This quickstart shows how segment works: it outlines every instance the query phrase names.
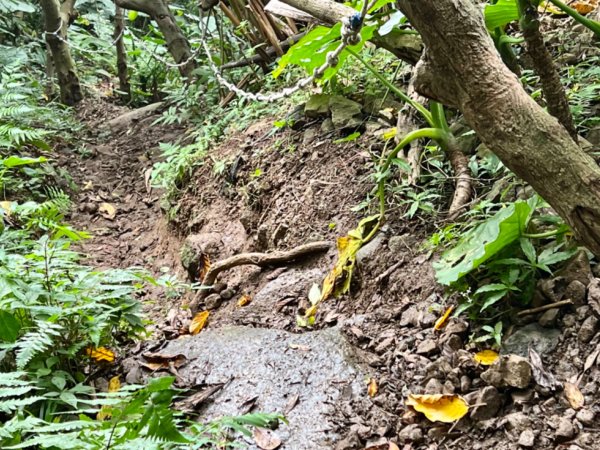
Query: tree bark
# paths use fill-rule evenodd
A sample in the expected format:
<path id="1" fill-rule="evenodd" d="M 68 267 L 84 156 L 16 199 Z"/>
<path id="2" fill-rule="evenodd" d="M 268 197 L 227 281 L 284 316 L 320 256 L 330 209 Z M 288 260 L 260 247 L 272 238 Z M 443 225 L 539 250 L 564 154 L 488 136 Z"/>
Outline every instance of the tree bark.
<path id="1" fill-rule="evenodd" d="M 156 22 L 166 41 L 168 50 L 177 64 L 188 62 L 178 68 L 182 76 L 189 78 L 192 72 L 196 67 L 195 61 L 192 60 L 192 52 L 188 41 L 177 24 L 175 18 L 171 12 L 165 0 L 116 0 L 116 4 L 120 7 L 145 13 L 151 16 Z"/>
<path id="2" fill-rule="evenodd" d="M 74 105 L 83 99 L 82 91 L 68 44 L 65 42 L 68 28 L 75 0 L 67 0 L 61 5 L 58 0 L 39 0 L 44 14 L 45 31 L 51 34 L 46 34 L 46 40 L 51 51 L 60 90 L 61 102 L 70 106 Z M 58 30 L 58 36 L 52 34 Z"/>
<path id="3" fill-rule="evenodd" d="M 600 255 L 600 169 L 594 160 L 582 150 L 555 118 L 548 114 L 525 92 L 517 78 L 502 62 L 485 27 L 481 13 L 470 0 L 399 0 L 398 4 L 413 26 L 421 33 L 426 49 L 417 66 L 416 89 L 424 95 L 461 110 L 466 120 L 482 140 L 503 162 L 506 166 L 531 185 L 560 215 L 571 227 L 578 238 L 596 255 Z"/>
<path id="4" fill-rule="evenodd" d="M 119 89 L 123 94 L 124 100 L 129 101 L 131 97 L 131 90 L 129 82 L 127 60 L 127 55 L 123 37 L 124 25 L 123 9 L 117 5 L 115 9 L 115 26 L 114 33 L 117 61 L 117 72 L 119 80 Z"/>
<path id="5" fill-rule="evenodd" d="M 559 121 L 567 130 L 572 138 L 577 141 L 578 135 L 569 106 L 567 97 L 561 81 L 560 75 L 550 53 L 545 44 L 540 28 L 540 24 L 537 9 L 537 7 L 531 4 L 530 0 L 519 0 L 522 17 L 520 21 L 521 28 L 526 44 L 527 53 L 532 60 L 535 71 L 540 77 L 542 88 L 547 105 L 549 113 L 556 117 Z"/>

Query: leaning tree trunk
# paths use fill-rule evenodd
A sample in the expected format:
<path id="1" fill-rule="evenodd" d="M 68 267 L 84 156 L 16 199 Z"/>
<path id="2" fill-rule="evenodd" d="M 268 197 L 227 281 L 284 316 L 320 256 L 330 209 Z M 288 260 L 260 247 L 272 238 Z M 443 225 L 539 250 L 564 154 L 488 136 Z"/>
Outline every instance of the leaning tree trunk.
<path id="1" fill-rule="evenodd" d="M 127 102 L 131 97 L 131 90 L 129 82 L 126 51 L 123 37 L 124 25 L 123 9 L 116 5 L 115 12 L 115 26 L 114 33 L 117 61 L 117 72 L 119 80 L 119 89 L 122 93 L 123 97 Z"/>
<path id="2" fill-rule="evenodd" d="M 470 0 L 398 0 L 399 7 L 422 36 L 426 49 L 417 67 L 416 89 L 424 95 L 460 109 L 467 121 L 486 145 L 515 173 L 530 184 L 566 221 L 585 245 L 596 254 L 600 256 L 600 169 L 594 160 L 582 150 L 555 118 L 548 114 L 525 92 L 517 78 L 502 62 L 485 27 L 482 15 Z"/>
<path id="3" fill-rule="evenodd" d="M 66 42 L 66 36 L 71 14 L 75 0 L 70 0 L 66 1 L 61 5 L 58 0 L 39 0 L 44 14 L 46 35 L 46 39 L 51 51 L 60 90 L 61 102 L 67 105 L 74 105 L 82 100 L 83 96 L 74 63 L 71 56 L 68 44 Z M 57 35 L 52 33 L 57 32 Z"/>
<path id="4" fill-rule="evenodd" d="M 195 63 L 192 59 L 191 49 L 188 41 L 177 24 L 175 18 L 171 12 L 165 0 L 115 0 L 118 6 L 126 9 L 133 10 L 145 13 L 151 16 L 157 23 L 160 30 L 164 36 L 170 53 L 177 64 L 182 64 L 179 68 L 181 75 L 190 78 L 192 71 L 196 68 Z"/>
<path id="5" fill-rule="evenodd" d="M 417 66 L 416 88 L 421 94 L 461 110 L 466 120 L 489 149 L 495 152 L 505 165 L 532 186 L 561 216 L 572 228 L 576 235 L 594 253 L 600 257 L 600 169 L 594 160 L 582 150 L 555 118 L 548 114 L 526 93 L 516 76 L 504 65 L 486 29 L 481 11 L 469 0 L 398 0 L 399 7 L 422 36 L 426 48 Z M 281 0 L 285 3 L 318 17 L 328 11 L 339 19 L 339 5 L 329 0 Z"/>

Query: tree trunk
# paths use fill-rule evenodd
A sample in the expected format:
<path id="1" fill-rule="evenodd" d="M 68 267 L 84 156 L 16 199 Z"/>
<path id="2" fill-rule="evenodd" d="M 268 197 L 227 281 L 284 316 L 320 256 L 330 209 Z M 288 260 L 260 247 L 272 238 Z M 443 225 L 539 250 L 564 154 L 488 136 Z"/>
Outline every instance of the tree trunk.
<path id="1" fill-rule="evenodd" d="M 595 255 L 600 255 L 600 169 L 594 160 L 581 149 L 554 117 L 550 116 L 525 92 L 517 78 L 502 62 L 485 27 L 482 15 L 470 0 L 399 0 L 398 4 L 413 26 L 421 33 L 426 49 L 417 67 L 416 89 L 424 95 L 460 109 L 466 120 L 486 145 L 515 173 L 530 184 L 561 216 L 572 228 L 576 235 Z"/>
<path id="2" fill-rule="evenodd" d="M 119 80 L 119 89 L 123 94 L 124 100 L 129 101 L 131 97 L 131 92 L 128 75 L 127 56 L 124 41 L 122 34 L 124 30 L 124 24 L 123 9 L 116 5 L 115 12 L 115 22 L 114 37 L 116 40 L 117 72 Z"/>
<path id="3" fill-rule="evenodd" d="M 61 98 L 62 103 L 72 106 L 82 100 L 83 96 L 73 60 L 71 56 L 69 46 L 65 41 L 71 15 L 75 0 L 70 0 L 66 1 L 61 5 L 58 0 L 39 0 L 44 14 L 46 36 L 46 40 L 51 50 L 55 71 L 57 75 Z M 56 31 L 58 35 L 52 34 Z"/>
<path id="4" fill-rule="evenodd" d="M 186 63 L 178 67 L 182 76 L 189 78 L 196 66 L 193 60 L 190 46 L 188 41 L 177 24 L 175 18 L 171 12 L 165 0 L 115 0 L 118 6 L 129 10 L 133 10 L 145 13 L 151 16 L 156 22 L 166 41 L 168 49 L 173 58 L 177 64 Z"/>

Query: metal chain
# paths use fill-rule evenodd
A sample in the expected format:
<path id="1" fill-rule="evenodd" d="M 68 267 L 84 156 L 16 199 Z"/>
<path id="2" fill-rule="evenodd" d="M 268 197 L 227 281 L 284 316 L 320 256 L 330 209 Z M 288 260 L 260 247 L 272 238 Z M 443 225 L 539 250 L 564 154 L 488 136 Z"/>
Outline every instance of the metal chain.
<path id="1" fill-rule="evenodd" d="M 253 101 L 270 102 L 277 101 L 290 96 L 304 88 L 317 79 L 322 78 L 325 71 L 329 68 L 336 67 L 339 62 L 339 56 L 348 45 L 355 45 L 359 43 L 361 39 L 360 34 L 361 29 L 368 10 L 368 0 L 364 0 L 362 11 L 342 20 L 341 36 L 342 38 L 340 43 L 336 49 L 327 53 L 325 63 L 314 69 L 313 74 L 305 78 L 298 80 L 295 85 L 285 88 L 278 92 L 267 95 L 260 93 L 255 94 L 244 90 L 224 78 L 219 69 L 213 61 L 212 55 L 205 38 L 207 30 L 201 12 L 199 24 L 201 31 L 201 43 L 207 57 L 209 65 L 219 83 L 242 98 Z"/>

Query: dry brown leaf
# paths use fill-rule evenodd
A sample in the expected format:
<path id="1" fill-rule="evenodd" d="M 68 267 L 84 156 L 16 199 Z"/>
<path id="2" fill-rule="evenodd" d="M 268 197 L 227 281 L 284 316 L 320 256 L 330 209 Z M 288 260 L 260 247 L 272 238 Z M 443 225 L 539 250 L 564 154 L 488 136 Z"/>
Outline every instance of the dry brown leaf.
<path id="1" fill-rule="evenodd" d="M 561 386 L 561 385 L 556 379 L 553 374 L 543 368 L 543 364 L 540 356 L 534 349 L 530 348 L 529 351 L 529 358 L 532 369 L 534 379 L 537 384 L 548 389 L 555 390 Z"/>
<path id="2" fill-rule="evenodd" d="M 445 326 L 449 317 L 454 310 L 455 306 L 453 305 L 448 308 L 445 312 L 436 322 L 434 326 L 434 330 L 438 331 L 439 330 Z"/>
<path id="3" fill-rule="evenodd" d="M 285 408 L 284 411 L 284 415 L 288 415 L 295 407 L 299 402 L 300 398 L 298 394 L 296 394 L 289 398 Z"/>
<path id="4" fill-rule="evenodd" d="M 278 448 L 282 443 L 280 439 L 269 431 L 259 428 L 255 428 L 253 433 L 253 437 L 258 447 L 263 450 L 274 450 Z"/>
<path id="5" fill-rule="evenodd" d="M 447 423 L 455 422 L 463 417 L 468 413 L 469 407 L 467 401 L 461 396 L 454 394 L 418 395 L 410 394 L 404 403 L 408 406 L 412 406 L 415 410 L 424 414 L 429 420 L 433 422 L 437 421 Z"/>
<path id="6" fill-rule="evenodd" d="M 581 409 L 584 405 L 585 401 L 583 395 L 579 389 L 576 385 L 565 381 L 564 386 L 564 392 L 567 399 L 572 408 L 575 410 Z"/>
<path id="7" fill-rule="evenodd" d="M 378 386 L 377 382 L 375 378 L 370 378 L 368 385 L 367 392 L 369 396 L 369 397 L 373 398 L 378 392 Z"/>
<path id="8" fill-rule="evenodd" d="M 199 333 L 205 326 L 208 320 L 210 313 L 209 311 L 203 311 L 196 314 L 190 324 L 189 329 L 189 334 L 195 335 Z"/>
<path id="9" fill-rule="evenodd" d="M 176 369 L 180 367 L 186 363 L 188 359 L 182 354 L 172 354 L 150 353 L 145 353 L 142 355 L 146 360 L 148 362 L 141 362 L 140 365 L 150 370 L 155 371 L 163 369 L 169 369 L 172 367 Z"/>
<path id="10" fill-rule="evenodd" d="M 211 263 L 210 259 L 208 255 L 204 253 L 202 253 L 200 257 L 199 267 L 198 280 L 203 281 L 211 267 Z"/>
<path id="11" fill-rule="evenodd" d="M 479 352 L 474 355 L 474 360 L 480 364 L 486 366 L 491 365 L 499 358 L 499 354 L 492 350 L 484 350 Z"/>
<path id="12" fill-rule="evenodd" d="M 106 361 L 110 363 L 114 362 L 115 358 L 115 354 L 110 350 L 104 347 L 100 347 L 96 348 L 86 348 L 86 354 L 96 361 Z"/>
<path id="13" fill-rule="evenodd" d="M 241 296 L 237 303 L 239 307 L 243 307 L 247 305 L 252 302 L 252 297 L 246 294 L 245 294 Z"/>
<path id="14" fill-rule="evenodd" d="M 153 169 L 152 167 L 147 169 L 146 169 L 144 173 L 144 180 L 147 193 L 150 194 L 152 190 L 152 186 L 151 181 Z"/>
<path id="15" fill-rule="evenodd" d="M 105 218 L 109 220 L 113 220 L 116 216 L 117 212 L 117 210 L 115 206 L 109 203 L 105 202 L 103 202 L 99 207 L 98 212 Z"/>

